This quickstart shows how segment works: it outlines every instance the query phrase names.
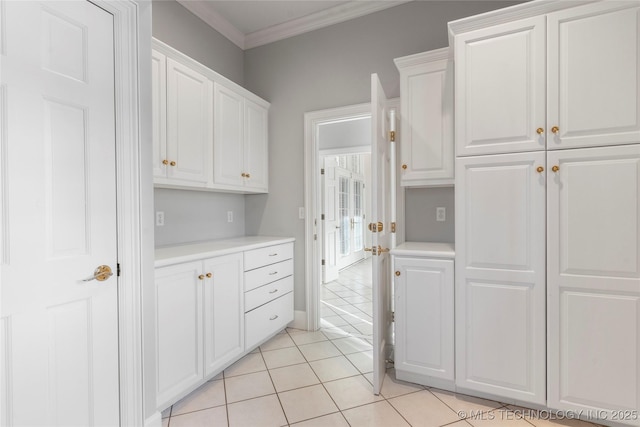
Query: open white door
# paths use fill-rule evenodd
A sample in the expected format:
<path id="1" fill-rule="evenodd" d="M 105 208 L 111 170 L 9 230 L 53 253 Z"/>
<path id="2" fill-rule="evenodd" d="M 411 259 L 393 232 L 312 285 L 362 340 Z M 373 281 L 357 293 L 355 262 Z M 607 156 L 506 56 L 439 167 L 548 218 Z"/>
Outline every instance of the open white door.
<path id="1" fill-rule="evenodd" d="M 0 150 L 5 157 L 0 173 L 0 226 L 3 230 L 0 254 L 0 270 L 2 298 L 0 309 L 0 380 L 2 425 L 66 426 L 119 425 L 118 279 L 117 270 L 115 85 L 114 81 L 114 16 L 90 2 L 70 1 L 53 2 L 3 1 L 0 5 L 2 27 L 0 45 Z"/>
<path id="2" fill-rule="evenodd" d="M 338 279 L 339 275 L 338 260 L 338 250 L 340 226 L 338 212 L 338 180 L 336 176 L 336 169 L 338 162 L 336 156 L 325 156 L 324 161 L 323 188 L 323 209 L 324 221 L 323 258 L 324 262 L 323 267 L 323 283 L 327 283 Z"/>
<path id="3" fill-rule="evenodd" d="M 392 242 L 390 229 L 392 204 L 395 199 L 391 194 L 395 186 L 393 182 L 392 146 L 388 140 L 389 130 L 389 121 L 386 96 L 376 73 L 371 76 L 372 139 L 371 161 L 372 169 L 372 222 L 368 230 L 372 231 L 373 277 L 372 287 L 373 291 L 373 365 L 374 394 L 379 395 L 385 373 L 385 360 L 387 356 L 387 349 L 391 335 L 391 265 L 388 251 Z"/>

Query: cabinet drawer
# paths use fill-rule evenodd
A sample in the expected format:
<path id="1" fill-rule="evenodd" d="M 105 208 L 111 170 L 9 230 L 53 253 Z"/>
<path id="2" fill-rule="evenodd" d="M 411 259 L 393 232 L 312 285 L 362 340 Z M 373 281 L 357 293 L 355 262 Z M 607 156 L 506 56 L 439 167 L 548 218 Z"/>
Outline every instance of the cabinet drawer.
<path id="1" fill-rule="evenodd" d="M 285 261 L 259 268 L 244 273 L 245 285 L 244 291 L 249 291 L 293 274 L 293 259 Z"/>
<path id="2" fill-rule="evenodd" d="M 245 311 L 250 311 L 257 307 L 277 298 L 293 290 L 293 276 L 290 276 L 266 285 L 257 288 L 245 293 Z"/>
<path id="3" fill-rule="evenodd" d="M 250 349 L 272 334 L 284 328 L 287 324 L 293 320 L 293 291 L 289 293 L 249 312 L 245 316 L 245 351 Z"/>
<path id="4" fill-rule="evenodd" d="M 253 250 L 247 251 L 244 252 L 244 261 L 245 271 L 246 271 L 272 264 L 293 258 L 293 243 L 284 243 L 286 244 L 275 245 Z"/>

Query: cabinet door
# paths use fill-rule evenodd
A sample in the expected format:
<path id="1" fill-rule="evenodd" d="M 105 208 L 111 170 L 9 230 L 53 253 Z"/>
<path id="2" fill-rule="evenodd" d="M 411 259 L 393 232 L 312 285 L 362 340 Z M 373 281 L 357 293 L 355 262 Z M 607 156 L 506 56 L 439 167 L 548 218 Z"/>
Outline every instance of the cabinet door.
<path id="1" fill-rule="evenodd" d="M 236 189 L 243 187 L 245 179 L 243 175 L 247 173 L 244 169 L 244 138 L 243 134 L 244 118 L 244 98 L 239 94 L 226 87 L 215 83 L 215 120 L 214 143 L 214 185 L 229 186 Z"/>
<path id="2" fill-rule="evenodd" d="M 548 198 L 548 235 L 549 343 L 549 388 L 548 405 L 553 409 L 593 411 L 600 418 L 611 420 L 625 411 L 636 411 L 636 416 L 616 419 L 637 426 L 640 405 L 640 145 L 555 151 L 548 153 L 548 166 L 559 166 L 558 172 L 549 171 Z"/>
<path id="3" fill-rule="evenodd" d="M 401 371 L 454 381 L 454 305 L 453 260 L 396 257 L 394 263 L 396 268 L 395 287 L 395 366 L 397 373 Z"/>
<path id="4" fill-rule="evenodd" d="M 205 280 L 204 291 L 204 334 L 205 356 L 205 376 L 210 375 L 224 366 L 244 352 L 244 307 L 243 300 L 244 292 L 242 284 L 243 264 L 243 254 L 239 253 L 206 260 L 204 264 L 205 276 L 212 275 Z"/>
<path id="5" fill-rule="evenodd" d="M 537 171 L 545 165 L 545 152 L 513 154 L 459 158 L 456 162 L 456 257 L 455 261 L 456 281 L 456 385 L 461 388 L 483 392 L 531 403 L 545 404 L 546 357 L 545 272 L 545 174 Z"/>
<path id="6" fill-rule="evenodd" d="M 546 75 L 545 52 L 545 16 L 539 16 L 462 34 L 455 38 L 455 123 L 456 155 L 460 156 L 545 150 L 544 134 L 536 133 L 537 128 L 545 129 L 545 79 Z"/>
<path id="7" fill-rule="evenodd" d="M 202 282 L 197 278 L 201 271 L 201 262 L 193 262 L 155 269 L 155 294 L 157 323 L 156 334 L 156 353 L 157 403 L 159 407 L 169 403 L 177 395 L 198 382 L 203 378 L 202 348 Z"/>
<path id="8" fill-rule="evenodd" d="M 212 83 L 209 79 L 197 72 L 167 57 L 167 141 L 168 179 L 177 183 L 204 187 L 210 179 L 213 116 L 212 111 L 213 105 L 213 90 Z"/>
<path id="9" fill-rule="evenodd" d="M 432 185 L 453 184 L 454 157 L 453 136 L 453 64 L 445 59 L 411 68 L 401 73 L 402 133 L 400 140 L 400 148 L 402 164 L 401 177 L 401 186 L 417 186 Z"/>
<path id="10" fill-rule="evenodd" d="M 268 192 L 268 109 L 247 99 L 245 100 L 244 117 L 244 131 L 245 147 L 244 158 L 245 172 L 249 175 L 244 182 L 247 189 L 257 192 Z"/>
<path id="11" fill-rule="evenodd" d="M 153 171 L 154 177 L 166 178 L 168 166 L 163 164 L 163 161 L 167 159 L 166 146 L 166 56 L 154 50 L 153 49 L 151 66 L 152 70 L 152 133 L 153 155 Z"/>
<path id="12" fill-rule="evenodd" d="M 555 126 L 559 128 L 557 133 L 548 135 L 547 149 L 551 149 L 640 143 L 640 6 L 638 2 L 600 2 L 549 14 L 548 20 L 548 69 L 548 131 Z"/>

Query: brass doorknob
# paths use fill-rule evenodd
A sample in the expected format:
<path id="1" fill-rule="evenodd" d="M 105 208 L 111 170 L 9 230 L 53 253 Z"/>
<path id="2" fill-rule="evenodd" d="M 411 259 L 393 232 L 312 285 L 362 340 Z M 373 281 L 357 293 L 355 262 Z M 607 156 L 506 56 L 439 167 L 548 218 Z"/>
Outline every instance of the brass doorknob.
<path id="1" fill-rule="evenodd" d="M 246 173 L 242 172 L 241 175 L 242 177 L 246 177 Z"/>
<path id="2" fill-rule="evenodd" d="M 176 162 L 175 161 L 171 161 L 170 164 L 172 166 L 176 166 Z"/>
<path id="3" fill-rule="evenodd" d="M 209 278 L 213 277 L 212 276 L 212 273 L 206 273 L 206 277 Z"/>
<path id="4" fill-rule="evenodd" d="M 169 163 L 169 161 L 165 159 L 162 161 L 163 166 L 164 165 L 168 165 Z"/>
<path id="5" fill-rule="evenodd" d="M 395 274 L 396 276 L 400 276 L 401 275 L 400 271 L 396 271 Z"/>
<path id="6" fill-rule="evenodd" d="M 402 167 L 403 170 L 406 170 L 408 166 L 405 164 L 403 164 Z"/>
<path id="7" fill-rule="evenodd" d="M 559 170 L 559 166 L 555 165 L 552 167 L 552 171 L 554 172 L 558 172 Z"/>
<path id="8" fill-rule="evenodd" d="M 246 176 L 246 178 L 250 178 L 251 177 L 249 173 L 247 173 Z"/>
<path id="9" fill-rule="evenodd" d="M 378 254 L 380 254 L 384 252 L 388 252 L 391 250 L 388 248 L 382 248 L 379 244 L 378 247 Z"/>
<path id="10" fill-rule="evenodd" d="M 538 167 L 536 168 L 538 169 L 536 169 L 538 173 L 542 173 L 544 171 L 544 167 L 540 166 Z"/>
<path id="11" fill-rule="evenodd" d="M 205 276 L 202 274 L 201 273 L 198 277 L 199 280 L 204 280 Z"/>
<path id="12" fill-rule="evenodd" d="M 557 134 L 558 134 L 559 131 L 559 127 L 557 126 L 553 126 L 551 130 L 552 133 Z"/>
<path id="13" fill-rule="evenodd" d="M 540 127 L 535 131 L 539 134 L 539 135 L 544 133 L 544 129 Z"/>
<path id="14" fill-rule="evenodd" d="M 107 265 L 101 265 L 95 269 L 93 275 L 81 280 L 86 282 L 94 280 L 100 281 L 104 281 L 106 280 L 113 275 L 111 268 Z"/>

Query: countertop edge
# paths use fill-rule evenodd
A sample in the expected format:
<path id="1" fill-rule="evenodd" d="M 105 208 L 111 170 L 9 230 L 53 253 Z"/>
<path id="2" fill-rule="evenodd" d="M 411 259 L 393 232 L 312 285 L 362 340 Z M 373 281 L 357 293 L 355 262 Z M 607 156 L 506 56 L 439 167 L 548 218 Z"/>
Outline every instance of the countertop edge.
<path id="1" fill-rule="evenodd" d="M 155 260 L 154 267 L 158 268 L 188 262 L 195 261 L 227 255 L 265 247 L 275 245 L 294 242 L 296 238 L 290 237 L 250 236 L 244 238 L 238 238 L 210 241 L 212 242 L 201 242 L 156 248 L 155 253 Z"/>

